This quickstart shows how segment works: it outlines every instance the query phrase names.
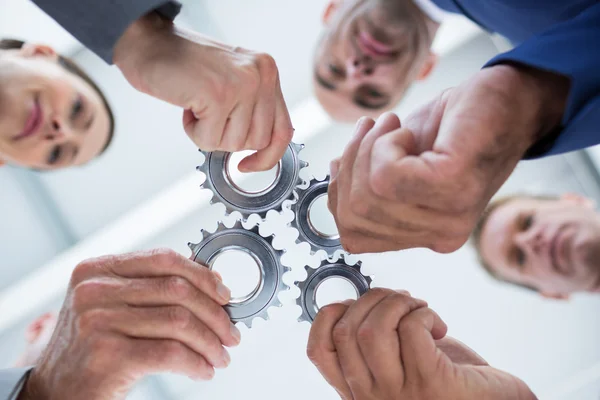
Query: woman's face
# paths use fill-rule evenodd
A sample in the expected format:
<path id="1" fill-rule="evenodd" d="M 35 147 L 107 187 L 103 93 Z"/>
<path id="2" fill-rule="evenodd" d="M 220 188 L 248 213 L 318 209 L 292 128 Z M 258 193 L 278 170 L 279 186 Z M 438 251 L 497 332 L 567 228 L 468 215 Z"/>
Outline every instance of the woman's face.
<path id="1" fill-rule="evenodd" d="M 0 50 L 0 163 L 10 163 L 24 167 L 48 170 L 84 164 L 100 154 L 109 140 L 110 130 L 110 118 L 99 94 L 88 83 L 59 64 L 57 54 L 51 49 L 44 46 L 26 44 L 21 50 Z"/>

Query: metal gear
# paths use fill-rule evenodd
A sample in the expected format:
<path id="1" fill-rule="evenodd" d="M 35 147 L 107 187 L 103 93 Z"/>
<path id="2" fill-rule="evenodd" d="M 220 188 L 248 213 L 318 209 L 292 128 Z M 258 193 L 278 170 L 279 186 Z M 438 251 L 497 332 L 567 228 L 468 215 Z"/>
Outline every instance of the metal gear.
<path id="1" fill-rule="evenodd" d="M 294 219 L 287 225 L 296 229 L 299 234 L 296 243 L 307 242 L 311 248 L 311 255 L 322 249 L 331 257 L 338 250 L 344 251 L 338 235 L 326 235 L 318 231 L 313 225 L 310 218 L 310 210 L 316 200 L 321 197 L 327 194 L 329 183 L 329 174 L 322 181 L 314 178 L 310 181 L 308 187 L 304 188 L 297 187 L 296 192 L 298 196 L 298 200 L 289 206 L 294 215 Z"/>
<path id="2" fill-rule="evenodd" d="M 302 308 L 302 313 L 298 320 L 299 322 L 306 321 L 312 323 L 318 312 L 318 307 L 316 303 L 316 296 L 317 290 L 321 283 L 330 278 L 335 277 L 343 278 L 350 282 L 354 287 L 358 298 L 369 290 L 372 281 L 370 277 L 362 274 L 361 269 L 362 264 L 359 260 L 354 266 L 347 263 L 342 253 L 337 260 L 324 259 L 318 268 L 314 269 L 308 266 L 304 267 L 307 273 L 307 278 L 301 282 L 295 282 L 295 285 L 300 289 L 301 293 L 295 302 Z"/>
<path id="3" fill-rule="evenodd" d="M 264 238 L 259 232 L 258 224 L 249 229 L 244 228 L 238 219 L 232 228 L 228 228 L 221 221 L 215 233 L 208 233 L 202 229 L 202 240 L 199 244 L 187 243 L 192 251 L 193 260 L 211 268 L 215 260 L 225 251 L 233 250 L 246 252 L 253 257 L 259 268 L 261 277 L 260 282 L 256 287 L 253 292 L 241 299 L 233 299 L 225 308 L 233 323 L 241 322 L 250 328 L 254 319 L 258 317 L 267 320 L 269 319 L 267 310 L 271 307 L 281 307 L 281 303 L 278 297 L 279 292 L 290 289 L 283 281 L 282 276 L 291 269 L 281 264 L 281 257 L 286 250 L 276 250 L 272 245 L 274 234 Z"/>
<path id="4" fill-rule="evenodd" d="M 247 193 L 234 184 L 230 176 L 227 166 L 231 153 L 223 152 L 208 152 L 200 151 L 205 157 L 204 163 L 197 167 L 197 170 L 205 174 L 206 179 L 201 188 L 211 190 L 213 195 L 210 201 L 211 205 L 218 202 L 225 204 L 227 216 L 236 210 L 242 214 L 242 219 L 246 220 L 252 214 L 257 214 L 264 220 L 268 211 L 273 209 L 281 211 L 284 201 L 295 199 L 295 189 L 302 181 L 299 175 L 301 169 L 307 167 L 308 163 L 299 159 L 299 153 L 305 146 L 291 142 L 279 164 L 279 171 L 276 180 L 265 190 L 255 193 Z"/>

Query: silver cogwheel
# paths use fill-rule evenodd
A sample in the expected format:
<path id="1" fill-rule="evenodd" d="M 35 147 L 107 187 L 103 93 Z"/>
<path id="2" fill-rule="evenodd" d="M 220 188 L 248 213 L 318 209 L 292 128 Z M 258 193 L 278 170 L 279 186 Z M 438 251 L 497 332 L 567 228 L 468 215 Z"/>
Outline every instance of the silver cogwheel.
<path id="1" fill-rule="evenodd" d="M 210 204 L 221 202 L 225 205 L 227 216 L 236 210 L 242 214 L 242 219 L 246 220 L 252 214 L 257 214 L 264 220 L 268 211 L 273 209 L 281 212 L 283 203 L 288 200 L 295 201 L 295 189 L 302 181 L 299 175 L 301 169 L 307 167 L 308 163 L 299 159 L 299 153 L 305 146 L 291 142 L 279 163 L 278 173 L 276 179 L 270 186 L 259 192 L 249 193 L 238 187 L 232 180 L 227 166 L 232 153 L 222 152 L 208 152 L 200 151 L 205 157 L 204 163 L 197 167 L 197 170 L 205 174 L 206 179 L 201 188 L 211 190 L 213 194 Z"/>
<path id="2" fill-rule="evenodd" d="M 339 250 L 343 251 L 339 235 L 328 235 L 321 232 L 315 228 L 310 218 L 310 212 L 313 206 L 318 199 L 327 194 L 329 183 L 329 175 L 322 180 L 312 178 L 307 188 L 302 188 L 298 187 L 296 191 L 298 198 L 290 207 L 294 215 L 294 219 L 287 225 L 296 229 L 299 234 L 296 243 L 307 242 L 311 248 L 311 255 L 313 255 L 319 250 L 323 250 L 327 253 L 329 257 L 334 256 L 335 252 Z"/>
<path id="3" fill-rule="evenodd" d="M 281 264 L 281 257 L 286 251 L 275 249 L 272 245 L 274 235 L 263 237 L 259 232 L 258 224 L 249 229 L 244 228 L 238 219 L 232 228 L 228 228 L 221 221 L 215 233 L 208 233 L 202 229 L 202 240 L 199 244 L 187 243 L 192 251 L 193 260 L 212 269 L 215 260 L 226 251 L 241 251 L 247 253 L 253 258 L 259 268 L 260 274 L 260 282 L 251 293 L 244 297 L 232 299 L 225 309 L 234 323 L 241 322 L 250 328 L 255 317 L 269 320 L 267 310 L 271 307 L 281 307 L 281 303 L 278 297 L 279 292 L 290 289 L 283 281 L 283 275 L 291 269 Z"/>
<path id="4" fill-rule="evenodd" d="M 359 260 L 354 266 L 347 263 L 342 253 L 336 261 L 329 259 L 324 259 L 318 268 L 314 269 L 308 266 L 304 267 L 307 273 L 307 278 L 301 282 L 295 282 L 295 285 L 300 289 L 301 293 L 295 302 L 302 308 L 302 313 L 298 320 L 299 322 L 306 321 L 312 323 L 314 320 L 319 310 L 316 301 L 316 294 L 319 287 L 326 280 L 332 278 L 344 278 L 354 286 L 358 298 L 368 291 L 372 281 L 370 277 L 366 276 L 361 273 L 361 267 L 362 263 Z"/>

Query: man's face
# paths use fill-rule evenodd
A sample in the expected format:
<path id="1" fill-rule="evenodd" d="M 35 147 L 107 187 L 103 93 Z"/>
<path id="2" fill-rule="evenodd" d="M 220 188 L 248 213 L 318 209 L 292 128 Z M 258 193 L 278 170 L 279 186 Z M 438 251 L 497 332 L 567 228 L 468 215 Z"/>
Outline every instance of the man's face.
<path id="1" fill-rule="evenodd" d="M 327 112 L 336 120 L 347 122 L 354 122 L 362 116 L 377 117 L 397 104 L 412 81 L 417 78 L 426 61 L 433 61 L 434 57 L 418 56 L 419 45 L 428 38 L 417 37 L 419 33 L 428 36 L 423 16 L 410 0 L 339 0 L 331 3 L 325 15 L 326 29 L 316 51 L 313 82 L 316 96 Z"/>
<path id="2" fill-rule="evenodd" d="M 502 279 L 535 288 L 543 294 L 553 297 L 564 297 L 571 293 L 581 291 L 597 291 L 600 280 L 600 217 L 589 200 L 573 195 L 568 195 L 556 200 L 545 200 L 522 197 L 510 200 L 493 211 L 484 226 L 480 238 L 480 248 L 481 256 Z"/>

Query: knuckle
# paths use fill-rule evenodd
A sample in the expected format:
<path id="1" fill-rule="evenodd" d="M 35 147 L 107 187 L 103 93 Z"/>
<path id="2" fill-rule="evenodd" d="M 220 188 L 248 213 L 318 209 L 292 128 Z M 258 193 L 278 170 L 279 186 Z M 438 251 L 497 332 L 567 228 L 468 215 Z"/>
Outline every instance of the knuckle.
<path id="1" fill-rule="evenodd" d="M 192 327 L 194 322 L 192 316 L 191 312 L 185 308 L 180 306 L 173 306 L 169 308 L 168 315 L 168 320 L 174 330 L 179 331 L 185 331 Z"/>
<path id="2" fill-rule="evenodd" d="M 357 329 L 357 340 L 359 344 L 370 345 L 376 341 L 377 334 L 377 330 L 372 324 L 368 323 L 364 323 Z"/>
<path id="3" fill-rule="evenodd" d="M 163 279 L 162 282 L 164 286 L 163 290 L 168 297 L 180 300 L 189 298 L 192 294 L 192 290 L 191 286 L 187 280 L 179 276 L 175 276 Z"/>
<path id="4" fill-rule="evenodd" d="M 313 343 L 309 343 L 307 347 L 306 354 L 309 360 L 316 366 L 320 364 L 321 359 L 321 355 L 325 353 L 324 349 L 318 344 Z"/>
<path id="5" fill-rule="evenodd" d="M 369 291 L 373 297 L 383 298 L 396 293 L 398 293 L 390 289 L 378 287 L 369 290 Z"/>
<path id="6" fill-rule="evenodd" d="M 358 195 L 351 195 L 349 201 L 349 207 L 352 213 L 360 217 L 367 217 L 369 210 L 369 205 L 367 201 L 365 201 L 364 196 Z"/>
<path id="7" fill-rule="evenodd" d="M 83 336 L 89 336 L 90 333 L 97 332 L 100 328 L 108 325 L 110 318 L 109 314 L 106 310 L 96 309 L 92 309 L 82 313 L 78 316 L 76 324 L 77 324 L 77 331 Z"/>
<path id="8" fill-rule="evenodd" d="M 277 64 L 274 58 L 270 55 L 266 53 L 259 53 L 256 57 L 258 67 L 264 76 L 268 79 L 274 81 L 278 73 L 278 69 Z"/>
<path id="9" fill-rule="evenodd" d="M 106 288 L 106 284 L 98 280 L 88 280 L 80 283 L 73 289 L 72 294 L 72 303 L 73 309 L 77 312 L 81 312 L 87 308 L 89 304 L 91 304 L 101 297 L 103 292 Z"/>
<path id="10" fill-rule="evenodd" d="M 71 278 L 71 285 L 75 286 L 93 274 L 97 271 L 98 267 L 96 259 L 89 259 L 81 262 L 75 267 L 72 273 Z"/>
<path id="11" fill-rule="evenodd" d="M 388 166 L 384 162 L 372 167 L 369 178 L 369 187 L 373 193 L 379 196 L 386 197 L 390 197 L 395 195 L 393 183 Z"/>
<path id="12" fill-rule="evenodd" d="M 150 257 L 153 258 L 156 263 L 166 266 L 172 266 L 176 264 L 180 261 L 181 257 L 178 253 L 171 249 L 167 248 L 161 248 L 150 251 Z"/>
<path id="13" fill-rule="evenodd" d="M 342 320 L 337 323 L 333 330 L 332 335 L 333 341 L 336 346 L 343 346 L 349 343 L 352 339 L 352 328 L 346 321 Z"/>

